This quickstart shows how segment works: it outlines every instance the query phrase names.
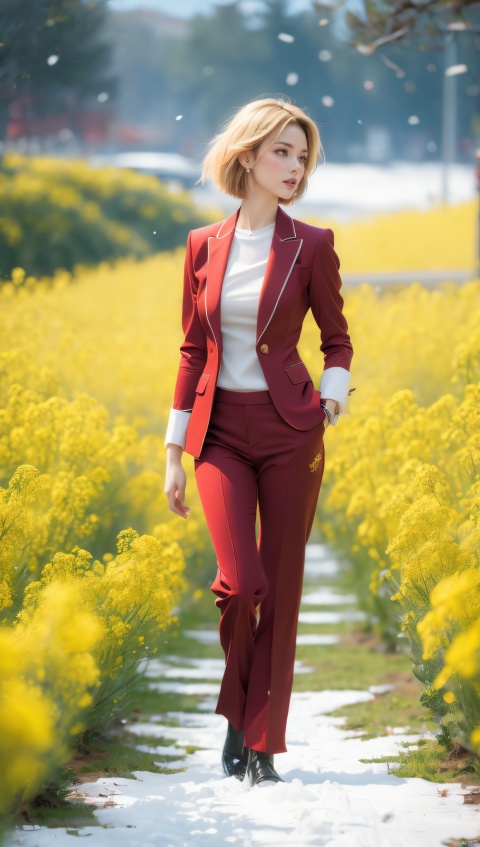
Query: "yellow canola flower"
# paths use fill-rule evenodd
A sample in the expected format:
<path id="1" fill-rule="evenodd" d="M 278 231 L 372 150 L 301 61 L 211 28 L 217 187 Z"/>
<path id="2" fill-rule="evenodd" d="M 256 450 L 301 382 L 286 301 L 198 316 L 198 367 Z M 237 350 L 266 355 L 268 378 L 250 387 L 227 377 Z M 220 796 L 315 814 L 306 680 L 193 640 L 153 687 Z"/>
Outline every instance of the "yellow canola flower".
<path id="1" fill-rule="evenodd" d="M 448 648 L 445 653 L 445 662 L 444 666 L 434 682 L 434 688 L 442 688 L 450 679 L 453 675 L 457 675 L 466 680 L 473 678 L 479 674 L 480 670 L 480 620 L 477 620 L 474 624 L 465 631 L 457 635 Z"/>
<path id="2" fill-rule="evenodd" d="M 13 802 L 31 799 L 59 766 L 70 757 L 73 731 L 79 726 L 78 718 L 92 703 L 92 692 L 98 684 L 100 673 L 91 651 L 102 637 L 102 623 L 95 616 L 78 609 L 78 597 L 74 585 L 51 582 L 39 600 L 28 621 L 19 622 L 15 627 L 0 627 L 0 812 L 8 812 Z"/>
<path id="3" fill-rule="evenodd" d="M 418 624 L 417 628 L 423 643 L 423 659 L 431 658 L 437 650 L 439 643 L 448 642 L 449 635 L 445 630 L 458 622 L 461 626 L 464 621 L 468 621 L 472 613 L 478 615 L 480 611 L 480 596 L 476 599 L 480 582 L 480 570 L 472 568 L 445 578 L 438 583 L 430 594 L 431 609 Z M 448 652 L 454 649 L 457 638 L 450 647 Z M 480 621 L 477 633 L 480 638 Z M 474 602 L 470 600 L 473 596 Z M 470 638 L 474 637 L 472 632 Z"/>
<path id="4" fill-rule="evenodd" d="M 473 746 L 480 755 L 480 727 L 477 727 L 471 734 L 470 739 Z"/>
<path id="5" fill-rule="evenodd" d="M 331 226 L 335 233 L 335 245 L 341 260 L 342 271 L 352 273 L 367 273 L 385 271 L 418 270 L 443 268 L 447 271 L 461 268 L 474 271 L 474 246 L 476 237 L 476 202 L 470 201 L 453 207 L 443 204 L 425 211 L 412 208 L 389 215 L 375 216 L 349 223 L 334 220 L 329 222 L 323 220 L 313 222 L 321 226 Z"/>

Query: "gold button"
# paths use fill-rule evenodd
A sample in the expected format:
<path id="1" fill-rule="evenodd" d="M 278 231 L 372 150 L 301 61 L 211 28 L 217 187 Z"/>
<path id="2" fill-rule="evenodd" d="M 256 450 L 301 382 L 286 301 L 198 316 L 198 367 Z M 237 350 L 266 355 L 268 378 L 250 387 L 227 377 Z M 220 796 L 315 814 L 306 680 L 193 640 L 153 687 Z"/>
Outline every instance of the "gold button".
<path id="1" fill-rule="evenodd" d="M 269 348 L 267 344 L 262 344 L 260 348 L 261 352 L 265 354 L 268 354 L 269 352 Z"/>

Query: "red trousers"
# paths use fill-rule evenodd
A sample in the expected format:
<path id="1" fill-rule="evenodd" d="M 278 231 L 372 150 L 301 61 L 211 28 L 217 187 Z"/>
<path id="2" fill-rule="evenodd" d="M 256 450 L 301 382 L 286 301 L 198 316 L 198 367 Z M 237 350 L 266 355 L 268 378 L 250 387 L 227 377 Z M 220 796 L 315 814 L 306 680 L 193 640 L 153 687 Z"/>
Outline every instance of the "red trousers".
<path id="1" fill-rule="evenodd" d="M 284 421 L 275 408 L 268 391 L 240 392 L 217 388 L 209 425 L 200 458 L 195 460 L 196 480 L 206 520 L 217 558 L 218 569 L 211 589 L 217 597 L 216 604 L 220 609 L 219 634 L 226 661 L 216 712 L 225 716 L 238 731 L 245 729 L 245 746 L 270 753 L 286 752 L 285 735 L 293 678 L 298 617 L 302 591 L 306 543 L 313 523 L 324 467 L 323 422 L 308 430 L 297 430 Z M 257 504 L 260 522 L 258 545 L 256 538 Z"/>

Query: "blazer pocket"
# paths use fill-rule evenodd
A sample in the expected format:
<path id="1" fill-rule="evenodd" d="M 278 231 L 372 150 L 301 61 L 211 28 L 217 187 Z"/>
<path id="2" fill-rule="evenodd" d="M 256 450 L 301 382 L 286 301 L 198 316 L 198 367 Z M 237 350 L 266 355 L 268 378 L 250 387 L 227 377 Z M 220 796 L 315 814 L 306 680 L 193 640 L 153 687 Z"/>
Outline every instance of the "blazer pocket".
<path id="1" fill-rule="evenodd" d="M 199 380 L 196 387 L 196 394 L 204 394 L 209 380 L 211 375 L 207 374 L 202 374 L 202 375 Z"/>
<path id="2" fill-rule="evenodd" d="M 285 370 L 290 379 L 292 383 L 296 384 L 300 383 L 304 383 L 308 381 L 312 381 L 313 382 L 307 368 L 303 362 L 299 362 L 292 365 L 286 367 Z"/>

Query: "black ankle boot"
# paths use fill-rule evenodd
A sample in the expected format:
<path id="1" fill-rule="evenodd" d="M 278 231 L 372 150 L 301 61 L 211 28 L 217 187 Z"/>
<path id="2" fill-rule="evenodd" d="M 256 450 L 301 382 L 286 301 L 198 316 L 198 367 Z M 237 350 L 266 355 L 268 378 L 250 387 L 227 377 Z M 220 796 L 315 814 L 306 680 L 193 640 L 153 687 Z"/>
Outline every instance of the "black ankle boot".
<path id="1" fill-rule="evenodd" d="M 274 767 L 274 755 L 264 752 L 246 748 L 248 749 L 247 772 L 248 777 L 251 787 L 267 781 L 275 783 L 284 781 L 276 771 Z"/>
<path id="2" fill-rule="evenodd" d="M 244 730 L 236 731 L 231 723 L 228 722 L 227 733 L 222 755 L 222 763 L 224 772 L 228 776 L 234 776 L 242 782 L 246 772 L 248 754 L 248 748 L 244 748 Z"/>

